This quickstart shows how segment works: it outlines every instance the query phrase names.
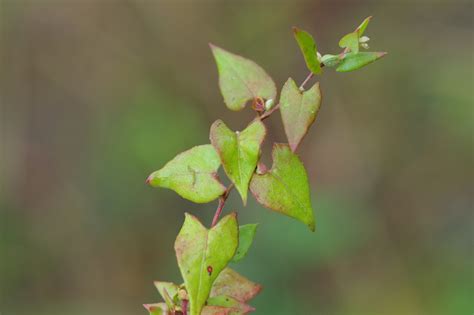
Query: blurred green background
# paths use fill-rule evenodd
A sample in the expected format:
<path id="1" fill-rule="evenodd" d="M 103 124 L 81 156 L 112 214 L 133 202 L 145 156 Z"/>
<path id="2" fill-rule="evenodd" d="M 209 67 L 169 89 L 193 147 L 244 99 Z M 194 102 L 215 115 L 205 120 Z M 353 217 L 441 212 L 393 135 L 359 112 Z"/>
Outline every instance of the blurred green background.
<path id="1" fill-rule="evenodd" d="M 209 125 L 220 117 L 234 129 L 242 129 L 253 116 L 250 109 L 236 113 L 225 108 L 217 84 L 217 71 L 208 46 L 208 41 L 255 60 L 270 73 L 280 88 L 289 76 L 301 82 L 308 73 L 290 29 L 294 24 L 314 34 L 322 53 L 336 53 L 339 37 L 354 29 L 368 14 L 374 16 L 367 32 L 372 50 L 388 50 L 389 56 L 359 71 L 342 75 L 328 69 L 320 79 L 324 97 L 317 121 L 299 150 L 311 179 L 318 231 L 311 233 L 301 223 L 263 209 L 252 198 L 245 209 L 234 193 L 224 211 L 238 210 L 241 223 L 261 222 L 250 256 L 234 268 L 265 287 L 253 304 L 258 314 L 377 315 L 457 315 L 474 313 L 473 234 L 472 196 L 473 180 L 473 5 L 471 1 L 199 1 L 144 1 L 122 0 L 26 1 L 2 0 L 0 10 L 1 33 L 0 208 L 0 314 L 5 315 L 110 315 L 146 314 L 141 304 L 159 301 L 152 280 L 181 281 L 172 246 L 187 210 L 210 223 L 217 202 L 195 206 L 168 190 L 153 189 L 143 184 L 146 177 L 180 152 L 208 141 Z M 268 163 L 272 141 L 285 141 L 279 114 L 267 120 L 271 133 L 262 150 Z"/>

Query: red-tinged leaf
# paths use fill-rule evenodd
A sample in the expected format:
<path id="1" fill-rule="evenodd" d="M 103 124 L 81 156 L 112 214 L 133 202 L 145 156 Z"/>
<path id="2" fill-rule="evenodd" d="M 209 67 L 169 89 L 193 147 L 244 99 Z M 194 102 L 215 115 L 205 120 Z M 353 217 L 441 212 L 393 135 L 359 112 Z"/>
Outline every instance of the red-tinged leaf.
<path id="1" fill-rule="evenodd" d="M 247 314 L 255 310 L 254 308 L 232 297 L 224 295 L 222 295 L 218 296 L 210 297 L 207 301 L 207 305 L 210 306 L 215 306 L 227 308 L 230 310 L 229 314 Z"/>
<path id="2" fill-rule="evenodd" d="M 247 302 L 253 298 L 261 291 L 262 287 L 258 284 L 251 281 L 230 268 L 226 268 L 221 272 L 219 276 L 214 283 L 211 292 L 211 296 L 216 296 L 225 295 L 230 296 L 242 302 Z"/>
<path id="3" fill-rule="evenodd" d="M 221 219 L 218 224 L 209 230 L 205 228 L 197 218 L 189 214 L 186 214 L 185 221 L 177 237 L 175 244 L 175 249 L 179 267 L 184 280 L 190 303 L 190 315 L 199 315 L 209 295 L 213 283 L 235 254 L 238 244 L 238 226 L 235 212 Z"/>
<path id="4" fill-rule="evenodd" d="M 202 311 L 201 314 L 202 315 L 231 315 L 233 310 L 233 309 L 221 306 L 205 306 Z"/>
<path id="5" fill-rule="evenodd" d="M 269 75 L 258 65 L 253 61 L 227 51 L 211 44 L 211 48 L 216 61 L 219 74 L 219 86 L 225 103 L 229 109 L 236 111 L 242 110 L 248 101 L 260 98 L 266 100 L 275 99 L 277 93 L 275 84 Z"/>
<path id="6" fill-rule="evenodd" d="M 149 314 L 150 315 L 167 315 L 168 313 L 168 309 L 165 303 L 157 303 L 153 304 L 144 304 L 143 306 L 148 310 Z"/>
<path id="7" fill-rule="evenodd" d="M 294 152 L 314 121 L 321 104 L 321 94 L 319 86 L 319 82 L 314 85 L 307 91 L 301 91 L 293 79 L 289 78 L 283 87 L 280 100 L 280 110 L 284 127 L 291 148 Z"/>
<path id="8" fill-rule="evenodd" d="M 204 203 L 212 201 L 222 195 L 226 189 L 218 180 L 216 173 L 220 165 L 220 160 L 218 155 L 213 146 L 208 144 L 194 147 L 178 155 L 161 169 L 152 173 L 147 179 L 147 183 L 154 187 L 160 187 L 172 189 L 184 198 L 197 203 Z"/>
<path id="9" fill-rule="evenodd" d="M 310 192 L 307 173 L 300 159 L 291 150 L 289 146 L 282 144 L 275 144 L 272 151 L 273 165 L 270 171 L 261 175 L 255 174 L 252 178 L 250 186 L 251 191 L 259 203 L 268 208 L 294 218 L 304 223 L 314 232 L 315 226 L 315 222 L 310 197 Z"/>

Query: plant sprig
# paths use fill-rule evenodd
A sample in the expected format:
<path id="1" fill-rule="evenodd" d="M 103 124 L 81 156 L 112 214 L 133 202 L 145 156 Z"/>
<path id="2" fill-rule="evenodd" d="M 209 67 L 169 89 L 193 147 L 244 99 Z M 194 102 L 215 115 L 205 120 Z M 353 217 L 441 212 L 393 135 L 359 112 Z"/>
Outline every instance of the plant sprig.
<path id="1" fill-rule="evenodd" d="M 182 197 L 196 203 L 205 203 L 218 199 L 218 204 L 209 230 L 196 217 L 186 213 L 184 223 L 176 239 L 175 248 L 178 264 L 184 283 L 180 285 L 168 282 L 154 282 L 165 302 L 144 305 L 150 314 L 192 315 L 247 314 L 255 309 L 247 304 L 261 290 L 261 286 L 247 279 L 228 267 L 229 263 L 237 263 L 245 257 L 251 246 L 257 229 L 257 224 L 238 225 L 237 214 L 233 212 L 221 218 L 227 198 L 234 188 L 240 195 L 244 206 L 247 201 L 249 190 L 257 201 L 265 207 L 300 221 L 314 231 L 316 226 L 311 203 L 309 182 L 306 170 L 296 151 L 316 118 L 321 104 L 321 93 L 318 81 L 306 90 L 306 86 L 314 77 L 322 74 L 324 68 L 334 68 L 338 72 L 347 72 L 359 69 L 383 57 L 385 52 L 362 52 L 360 48 L 367 49 L 369 38 L 364 34 L 372 17 L 368 17 L 353 31 L 342 37 L 338 45 L 344 50 L 336 55 L 320 53 L 313 37 L 307 32 L 294 26 L 293 33 L 310 73 L 299 86 L 291 77 L 283 86 L 278 104 L 276 85 L 266 71 L 254 62 L 241 56 L 234 54 L 214 45 L 210 45 L 219 72 L 219 86 L 226 106 L 233 111 L 242 110 L 250 103 L 257 116 L 243 131 L 233 131 L 221 120 L 214 121 L 210 130 L 210 144 L 197 146 L 178 155 L 159 170 L 150 175 L 146 181 L 152 186 L 172 189 Z M 288 144 L 275 143 L 272 152 L 273 166 L 269 169 L 260 161 L 262 144 L 268 132 L 263 121 L 279 109 Z M 216 172 L 222 166 L 231 183 L 227 188 L 220 181 Z"/>

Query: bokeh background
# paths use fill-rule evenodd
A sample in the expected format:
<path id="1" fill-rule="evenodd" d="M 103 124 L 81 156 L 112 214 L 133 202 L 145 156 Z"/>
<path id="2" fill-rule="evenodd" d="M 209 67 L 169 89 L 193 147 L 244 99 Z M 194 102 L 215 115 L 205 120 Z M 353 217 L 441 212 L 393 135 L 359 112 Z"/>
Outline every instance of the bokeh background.
<path id="1" fill-rule="evenodd" d="M 172 247 L 186 211 L 195 214 L 209 225 L 217 202 L 195 206 L 168 190 L 153 189 L 143 184 L 146 177 L 180 152 L 208 141 L 209 125 L 220 117 L 234 129 L 242 129 L 253 116 L 250 109 L 235 114 L 224 106 L 217 84 L 217 71 L 208 46 L 208 41 L 255 60 L 271 74 L 280 88 L 290 75 L 301 83 L 307 71 L 290 29 L 294 24 L 313 33 L 323 53 L 338 53 L 337 41 L 369 15 L 374 16 L 367 32 L 372 50 L 388 50 L 389 56 L 359 71 L 342 75 L 328 69 L 320 79 L 324 97 L 317 121 L 299 150 L 310 176 L 318 231 L 311 233 L 301 223 L 263 209 L 252 198 L 245 209 L 234 193 L 224 211 L 238 210 L 241 223 L 261 222 L 256 240 L 246 260 L 234 268 L 264 286 L 264 291 L 253 302 L 258 314 L 391 315 L 465 315 L 474 313 L 473 236 L 473 4 L 469 1 L 230 1 L 142 1 L 124 0 L 92 1 L 2 0 L 0 9 L 1 39 L 0 273 L 0 314 L 5 315 L 110 315 L 146 314 L 141 304 L 160 300 L 151 281 L 160 279 L 181 282 Z M 267 121 L 272 135 L 265 143 L 263 152 L 268 163 L 272 141 L 285 141 L 279 113 Z"/>

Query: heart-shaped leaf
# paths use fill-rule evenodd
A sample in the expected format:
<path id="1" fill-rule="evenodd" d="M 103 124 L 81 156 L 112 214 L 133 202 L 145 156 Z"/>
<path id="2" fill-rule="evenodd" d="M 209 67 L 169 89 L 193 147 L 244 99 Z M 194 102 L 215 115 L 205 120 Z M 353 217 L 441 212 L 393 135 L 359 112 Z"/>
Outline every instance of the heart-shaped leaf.
<path id="1" fill-rule="evenodd" d="M 212 145 L 200 145 L 192 148 L 178 155 L 161 169 L 152 173 L 147 179 L 147 183 L 154 187 L 162 187 L 172 189 L 184 198 L 192 201 L 196 203 L 204 203 L 212 201 L 222 195 L 226 189 L 217 178 L 216 173 L 220 165 L 220 160 L 218 155 Z"/>
<path id="2" fill-rule="evenodd" d="M 260 175 L 256 173 L 252 178 L 250 188 L 253 194 L 259 203 L 268 208 L 294 218 L 304 223 L 314 232 L 315 224 L 310 198 L 310 192 L 306 170 L 297 155 L 295 155 L 287 145 L 281 144 L 275 144 L 272 151 L 273 163 L 272 169 L 266 173 Z"/>
<path id="3" fill-rule="evenodd" d="M 238 245 L 238 227 L 235 212 L 221 219 L 218 224 L 209 230 L 202 225 L 197 218 L 189 214 L 186 214 L 185 221 L 177 237 L 175 244 L 175 249 L 179 267 L 185 283 L 190 303 L 190 315 L 199 315 L 208 297 L 211 290 L 212 284 L 234 255 Z"/>
<path id="4" fill-rule="evenodd" d="M 230 180 L 234 183 L 236 188 L 241 196 L 244 204 L 246 205 L 248 188 L 249 183 L 258 161 L 260 153 L 260 147 L 265 137 L 266 131 L 264 124 L 258 119 L 252 122 L 249 126 L 241 132 L 234 132 L 227 127 L 223 121 L 218 120 L 211 125 L 210 138 L 211 142 L 218 153 L 225 171 Z"/>
<path id="5" fill-rule="evenodd" d="M 356 70 L 361 68 L 381 58 L 387 54 L 384 52 L 361 52 L 357 53 L 350 53 L 346 54 L 336 69 L 336 71 L 341 72 L 347 72 Z"/>
<path id="6" fill-rule="evenodd" d="M 211 292 L 211 296 L 219 296 L 223 295 L 230 296 L 242 302 L 246 302 L 250 300 L 256 296 L 260 292 L 262 288 L 259 284 L 255 283 L 244 277 L 235 271 L 229 268 L 225 268 L 220 274 L 214 283 Z"/>
<path id="7" fill-rule="evenodd" d="M 339 46 L 342 48 L 346 48 L 350 49 L 350 51 L 355 53 L 359 52 L 359 38 L 358 33 L 359 32 L 355 31 L 353 32 L 348 34 L 341 38 L 339 42 Z"/>
<path id="8" fill-rule="evenodd" d="M 250 60 L 234 54 L 211 44 L 210 46 L 217 64 L 219 76 L 219 84 L 221 92 L 224 98 L 225 103 L 229 109 L 236 111 L 242 110 L 248 101 L 260 98 L 267 100 L 276 98 L 276 87 L 270 76 L 258 65 L 254 62 Z"/>
<path id="9" fill-rule="evenodd" d="M 239 242 L 237 250 L 235 255 L 232 260 L 234 262 L 238 262 L 244 258 L 253 242 L 258 224 L 247 224 L 239 227 Z"/>
<path id="10" fill-rule="evenodd" d="M 315 74 L 320 74 L 321 70 L 320 63 L 317 57 L 317 47 L 315 42 L 312 36 L 307 32 L 296 27 L 293 27 L 294 36 L 297 42 L 304 57 L 307 66 L 310 71 Z"/>
<path id="11" fill-rule="evenodd" d="M 153 304 L 145 304 L 143 305 L 147 311 L 148 309 L 149 315 L 164 315 L 168 314 L 168 309 L 165 303 L 157 303 Z"/>
<path id="12" fill-rule="evenodd" d="M 291 149 L 295 151 L 303 137 L 305 136 L 309 128 L 315 119 L 321 103 L 321 95 L 319 86 L 319 82 L 312 86 L 309 90 L 303 92 L 302 93 L 293 79 L 289 78 L 282 89 L 280 101 L 280 109 L 284 127 Z"/>

